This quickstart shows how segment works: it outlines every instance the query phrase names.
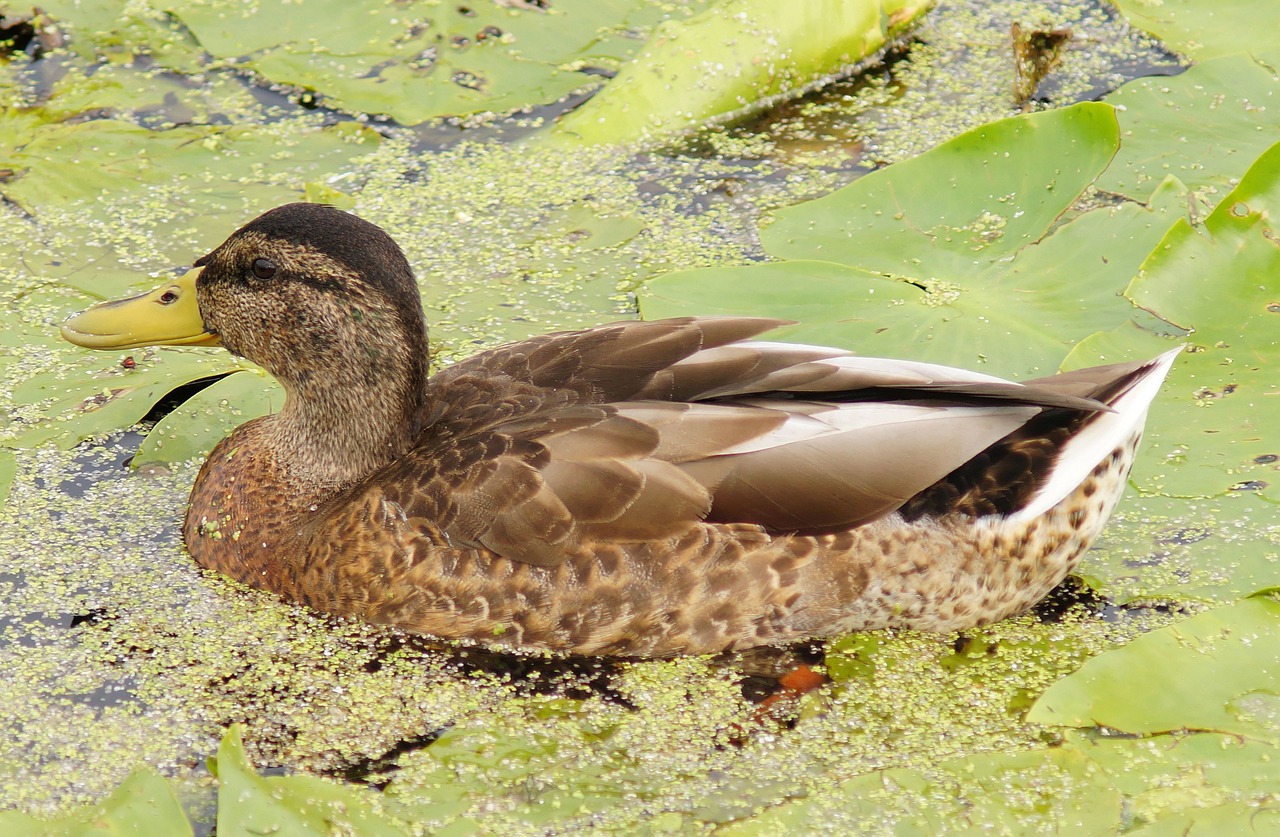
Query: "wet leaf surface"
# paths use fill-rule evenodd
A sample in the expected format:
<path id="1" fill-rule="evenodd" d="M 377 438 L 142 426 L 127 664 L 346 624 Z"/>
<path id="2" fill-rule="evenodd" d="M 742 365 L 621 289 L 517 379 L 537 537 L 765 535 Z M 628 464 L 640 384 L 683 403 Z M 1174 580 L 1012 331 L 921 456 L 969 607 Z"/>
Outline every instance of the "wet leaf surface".
<path id="1" fill-rule="evenodd" d="M 1276 69 L 1280 54 L 1273 51 L 1247 55 L 1235 55 L 1206 61 L 1173 78 L 1157 77 L 1135 80 L 1106 99 L 1119 108 L 1123 144 L 1113 163 L 1098 180 L 1097 187 L 1142 202 L 1168 176 L 1177 177 L 1187 188 L 1201 193 L 1191 205 L 1196 220 L 1204 216 L 1238 180 L 1257 157 L 1273 144 L 1280 129 L 1280 78 Z"/>
<path id="2" fill-rule="evenodd" d="M 1095 733 L 1070 733 L 1066 737 L 1064 747 L 1082 754 L 1101 767 L 1111 782 L 1125 796 L 1127 813 L 1123 827 L 1139 829 L 1128 833 L 1147 833 L 1142 826 L 1152 826 L 1152 833 L 1188 833 L 1182 830 L 1203 818 L 1205 826 L 1222 817 L 1248 821 L 1250 813 L 1264 815 L 1280 777 L 1280 753 L 1274 745 L 1230 735 L 1208 733 L 1165 735 L 1143 738 L 1102 736 Z M 1227 828 L 1219 833 L 1249 833 L 1248 829 Z M 1266 816 L 1261 817 L 1259 833 L 1265 833 Z"/>
<path id="3" fill-rule="evenodd" d="M 813 830 L 817 823 L 851 833 L 897 833 L 901 834 L 1062 832 L 1069 833 L 1109 833 L 1121 822 L 1121 797 L 1087 758 L 1067 750 L 986 754 L 939 764 L 933 769 L 880 771 L 851 779 L 839 787 L 838 796 L 796 801 L 767 811 L 746 822 L 723 828 L 722 833 L 736 835 L 799 833 Z"/>
<path id="4" fill-rule="evenodd" d="M 779 332 L 791 340 L 845 346 L 867 354 L 906 356 L 1014 375 L 1051 372 L 1070 345 L 1097 329 L 1100 322 L 1122 322 L 1132 309 L 1117 293 L 1169 224 L 1179 199 L 1170 189 L 1144 207 L 1134 204 L 1094 211 L 1047 234 L 1109 162 L 1119 143 L 1114 113 L 1107 105 L 1086 104 L 984 126 L 911 160 L 869 175 L 826 197 L 779 211 L 760 236 L 767 251 L 782 262 L 671 274 L 651 282 L 641 307 L 646 317 L 658 317 L 702 311 L 794 317 L 801 325 Z M 1051 168 L 1027 164 L 1044 158 L 1056 161 Z M 1081 265 L 1080 251 L 1087 246 L 1091 265 Z"/>
<path id="5" fill-rule="evenodd" d="M 1275 48 L 1273 33 L 1280 30 L 1280 7 L 1243 0 L 1222 0 L 1210 3 L 1199 0 L 1116 0 L 1115 5 L 1127 19 L 1135 25 L 1157 36 L 1172 49 L 1201 61 L 1224 55 L 1261 52 Z"/>
<path id="6" fill-rule="evenodd" d="M 1052 685 L 1037 701 L 1027 717 L 1030 722 L 1069 726 L 1102 726 L 1128 733 L 1148 734 L 1182 730 L 1223 732 L 1274 745 L 1280 741 L 1280 697 L 1275 684 L 1280 681 L 1280 603 L 1264 594 L 1203 613 L 1137 639 L 1125 646 L 1090 660 L 1079 671 Z"/>
<path id="7" fill-rule="evenodd" d="M 337 833 L 359 834 L 363 837 L 400 837 L 408 833 L 407 829 L 377 812 L 374 794 L 317 777 L 302 775 L 265 777 L 258 775 L 245 754 L 239 726 L 233 726 L 224 737 L 218 751 L 215 768 L 219 784 L 219 798 L 217 834 L 237 837 L 268 834 L 325 835 Z"/>
<path id="8" fill-rule="evenodd" d="M 150 768 L 138 768 L 109 796 L 99 803 L 74 812 L 58 820 L 44 820 L 19 812 L 0 812 L 0 829 L 4 834 L 26 837 L 126 837 L 143 834 L 159 837 L 190 837 L 192 830 L 172 789 L 163 777 Z"/>
<path id="9" fill-rule="evenodd" d="M 659 28 L 631 63 L 591 101 L 560 120 L 551 137 L 567 143 L 608 144 L 660 141 L 688 134 L 707 125 L 759 111 L 771 99 L 788 96 L 861 63 L 911 28 L 932 4 L 923 0 L 819 0 L 798 7 L 741 0 L 727 0 L 688 20 L 668 23 Z"/>
<path id="10" fill-rule="evenodd" d="M 1159 454 L 1142 458 L 1132 479 L 1145 491 L 1176 496 L 1209 496 L 1231 492 L 1249 492 L 1275 500 L 1278 486 L 1273 457 L 1280 451 L 1280 430 L 1266 418 L 1280 405 L 1280 383 L 1273 372 L 1280 362 L 1280 259 L 1276 218 L 1280 211 L 1280 144 L 1265 152 L 1199 227 L 1180 219 L 1148 257 L 1125 293 L 1134 303 L 1187 333 L 1188 352 L 1181 358 L 1153 409 L 1147 432 L 1159 445 Z M 1069 358 L 1069 365 L 1082 366 L 1102 356 L 1117 357 L 1121 351 L 1144 353 L 1162 342 L 1143 328 L 1129 325 L 1083 343 Z"/>

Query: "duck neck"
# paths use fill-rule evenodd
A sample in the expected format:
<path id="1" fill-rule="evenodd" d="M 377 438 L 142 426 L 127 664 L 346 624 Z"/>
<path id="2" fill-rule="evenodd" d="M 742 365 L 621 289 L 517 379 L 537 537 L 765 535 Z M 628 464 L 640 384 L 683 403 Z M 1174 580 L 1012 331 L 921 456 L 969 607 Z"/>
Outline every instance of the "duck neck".
<path id="1" fill-rule="evenodd" d="M 339 364 L 316 370 L 301 379 L 280 377 L 288 395 L 280 412 L 266 420 L 265 439 L 279 464 L 291 480 L 332 491 L 355 482 L 407 452 L 416 439 L 426 391 L 427 367 L 426 353 L 399 352 L 382 362 L 359 366 Z"/>

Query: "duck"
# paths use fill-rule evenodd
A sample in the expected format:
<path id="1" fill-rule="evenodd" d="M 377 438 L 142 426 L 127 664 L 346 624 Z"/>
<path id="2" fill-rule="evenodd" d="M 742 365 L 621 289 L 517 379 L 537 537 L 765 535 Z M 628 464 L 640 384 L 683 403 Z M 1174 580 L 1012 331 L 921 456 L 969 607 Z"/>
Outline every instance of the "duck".
<path id="1" fill-rule="evenodd" d="M 368 221 L 328 205 L 295 202 L 268 211 L 241 227 L 181 277 L 143 295 L 93 306 L 60 326 L 65 339 L 88 348 L 119 350 L 147 345 L 219 346 L 269 371 L 287 392 L 279 411 L 243 423 L 213 448 L 194 481 L 181 533 L 195 564 L 328 614 L 509 651 L 631 657 L 711 654 L 894 627 L 946 633 L 988 624 L 1026 611 L 1064 580 L 1099 535 L 1124 489 L 1150 406 L 1181 348 L 1151 359 L 1076 370 L 1021 382 L 930 363 L 858 356 L 847 350 L 760 339 L 789 320 L 729 316 L 634 320 L 538 336 L 481 352 L 432 374 L 426 324 L 413 270 L 392 236 Z"/>

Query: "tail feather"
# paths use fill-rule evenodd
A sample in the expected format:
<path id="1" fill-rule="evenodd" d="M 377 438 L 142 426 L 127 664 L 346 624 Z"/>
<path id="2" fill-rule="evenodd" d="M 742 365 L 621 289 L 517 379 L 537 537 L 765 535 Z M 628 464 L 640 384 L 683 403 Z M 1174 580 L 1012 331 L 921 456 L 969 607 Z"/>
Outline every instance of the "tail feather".
<path id="1" fill-rule="evenodd" d="M 1035 386 L 1043 388 L 1065 387 L 1070 394 L 1096 399 L 1110 406 L 1112 411 L 1094 413 L 1061 447 L 1048 476 L 1026 504 L 1012 515 L 1010 519 L 1029 519 L 1037 517 L 1059 503 L 1080 485 L 1094 468 L 1113 451 L 1135 441 L 1141 435 L 1149 409 L 1182 347 L 1148 361 L 1087 369 L 1033 382 Z"/>

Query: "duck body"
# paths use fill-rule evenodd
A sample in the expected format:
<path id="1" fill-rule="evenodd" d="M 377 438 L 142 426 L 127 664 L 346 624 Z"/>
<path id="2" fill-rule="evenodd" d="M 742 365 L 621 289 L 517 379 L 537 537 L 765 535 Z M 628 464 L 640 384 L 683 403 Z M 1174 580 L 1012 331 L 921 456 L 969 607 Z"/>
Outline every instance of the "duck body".
<path id="1" fill-rule="evenodd" d="M 1149 405 L 1175 357 L 1082 370 L 1020 384 L 933 364 L 856 357 L 842 350 L 756 340 L 781 321 L 741 318 L 694 318 L 622 323 L 544 336 L 493 349 L 428 377 L 425 328 L 412 273 L 393 241 L 376 227 L 332 208 L 295 203 L 253 220 L 197 265 L 198 318 L 181 339 L 217 341 L 269 369 L 284 385 L 288 396 L 281 412 L 243 424 L 214 448 L 196 479 L 182 533 L 197 563 L 325 612 L 513 649 L 636 656 L 718 652 L 809 637 L 896 626 L 946 632 L 986 624 L 1026 610 L 1065 578 L 1097 536 L 1123 490 Z M 63 327 L 70 340 L 107 331 L 91 311 Z"/>

